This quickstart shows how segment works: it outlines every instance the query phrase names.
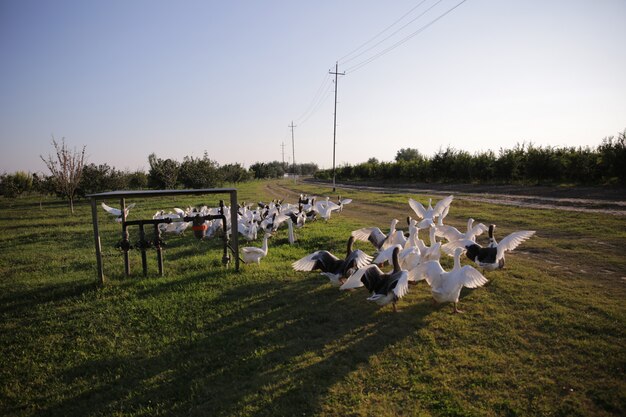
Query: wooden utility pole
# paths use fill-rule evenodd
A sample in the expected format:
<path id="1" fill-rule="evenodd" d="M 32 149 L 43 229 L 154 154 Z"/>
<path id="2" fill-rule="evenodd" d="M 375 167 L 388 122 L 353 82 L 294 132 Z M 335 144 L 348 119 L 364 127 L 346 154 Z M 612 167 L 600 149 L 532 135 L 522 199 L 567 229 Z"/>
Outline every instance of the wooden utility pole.
<path id="1" fill-rule="evenodd" d="M 283 170 L 286 171 L 285 160 L 285 146 L 284 142 L 281 143 L 282 153 L 282 162 Z"/>
<path id="2" fill-rule="evenodd" d="M 292 120 L 291 125 L 287 126 L 291 128 L 292 140 L 292 158 L 293 166 L 294 184 L 296 181 L 296 163 L 295 156 L 294 137 L 294 128 L 298 126 L 294 125 Z"/>
<path id="3" fill-rule="evenodd" d="M 329 69 L 329 73 L 335 75 L 335 91 L 334 118 L 333 141 L 333 168 L 332 172 L 333 178 L 333 192 L 337 191 L 336 190 L 336 186 L 335 163 L 335 156 L 336 138 L 337 116 L 337 87 L 338 75 L 345 75 L 345 73 L 338 73 L 338 62 L 336 62 L 335 72 L 331 72 Z"/>

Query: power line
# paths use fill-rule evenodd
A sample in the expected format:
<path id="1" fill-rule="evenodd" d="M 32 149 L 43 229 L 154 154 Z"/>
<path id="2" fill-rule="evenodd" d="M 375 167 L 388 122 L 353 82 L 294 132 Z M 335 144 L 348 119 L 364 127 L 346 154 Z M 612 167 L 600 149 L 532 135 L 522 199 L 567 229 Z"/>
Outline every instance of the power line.
<path id="1" fill-rule="evenodd" d="M 389 47 L 367 59 L 347 69 L 346 71 L 351 73 L 361 68 L 394 49 L 416 36 L 435 23 L 457 8 L 468 0 L 463 0 L 439 16 L 402 39 Z"/>
<path id="2" fill-rule="evenodd" d="M 326 89 L 327 85 L 329 82 L 330 78 L 329 74 L 325 74 L 324 78 L 322 81 L 309 105 L 305 111 L 298 117 L 294 120 L 298 121 L 304 118 L 311 110 L 318 101 L 321 96 Z"/>
<path id="3" fill-rule="evenodd" d="M 374 45 L 358 54 L 348 59 L 344 59 L 346 58 L 366 45 L 374 40 L 399 22 L 405 17 L 427 1 L 428 0 L 423 0 L 423 1 L 406 13 L 401 17 L 382 31 L 366 42 L 348 54 L 338 60 L 345 64 L 355 59 L 379 45 L 390 38 L 422 16 L 443 0 L 439 0 L 421 14 L 414 18 L 404 25 Z"/>
<path id="4" fill-rule="evenodd" d="M 301 125 L 305 122 L 318 111 L 321 106 L 326 100 L 332 90 L 329 88 L 332 81 L 328 73 L 323 83 L 318 90 L 314 98 L 311 102 L 308 109 L 301 116 L 295 120 Z"/>

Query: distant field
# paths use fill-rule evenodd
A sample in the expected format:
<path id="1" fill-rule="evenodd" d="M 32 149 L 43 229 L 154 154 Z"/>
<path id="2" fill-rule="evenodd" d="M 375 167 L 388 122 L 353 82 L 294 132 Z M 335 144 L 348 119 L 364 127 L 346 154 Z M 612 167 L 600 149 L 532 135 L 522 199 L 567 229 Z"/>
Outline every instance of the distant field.
<path id="1" fill-rule="evenodd" d="M 198 242 L 191 236 L 166 236 L 165 277 L 157 277 L 154 250 L 149 253 L 150 276 L 142 277 L 139 252 L 131 252 L 132 278 L 124 278 L 121 253 L 113 247 L 120 238 L 120 227 L 100 210 L 106 286 L 97 287 L 90 209 L 86 202 L 79 202 L 72 217 L 63 201 L 33 197 L 0 200 L 0 415 L 54 415 L 369 416 L 428 415 L 459 416 L 626 416 L 626 306 L 626 217 L 506 206 L 470 201 L 453 201 L 446 223 L 462 228 L 470 216 L 484 223 L 496 223 L 499 238 L 516 230 L 537 230 L 537 234 L 508 256 L 506 269 L 485 274 L 490 282 L 483 288 L 463 291 L 460 306 L 467 313 L 453 316 L 449 305 L 433 306 L 427 285 L 419 282 L 398 304 L 398 313 L 365 301 L 366 291 L 339 292 L 317 273 L 293 272 L 290 263 L 319 248 L 341 254 L 351 230 L 369 225 L 387 229 L 392 218 L 403 220 L 412 213 L 407 203 L 408 196 L 427 204 L 428 196 L 349 191 L 283 181 L 249 182 L 239 186 L 239 200 L 251 202 L 281 198 L 296 203 L 298 193 L 351 197 L 355 201 L 329 220 L 310 223 L 297 232 L 298 244 L 290 246 L 283 228 L 270 240 L 269 256 L 258 265 L 243 265 L 240 274 L 222 266 L 218 241 Z M 129 219 L 149 218 L 159 209 L 202 204 L 217 206 L 218 196 L 139 200 Z M 359 247 L 372 253 L 370 244 L 359 243 Z M 447 257 L 441 262 L 448 268 L 453 263 Z"/>

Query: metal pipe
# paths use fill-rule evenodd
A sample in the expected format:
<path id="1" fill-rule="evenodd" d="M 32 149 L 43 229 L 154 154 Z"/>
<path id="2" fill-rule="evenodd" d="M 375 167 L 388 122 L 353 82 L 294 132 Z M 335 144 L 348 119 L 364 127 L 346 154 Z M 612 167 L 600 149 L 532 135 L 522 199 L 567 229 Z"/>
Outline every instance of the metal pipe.
<path id="1" fill-rule="evenodd" d="M 142 222 L 140 225 L 139 223 L 140 241 L 140 247 L 142 263 L 143 273 L 144 277 L 148 276 L 147 275 L 147 266 L 146 245 L 144 226 Z"/>

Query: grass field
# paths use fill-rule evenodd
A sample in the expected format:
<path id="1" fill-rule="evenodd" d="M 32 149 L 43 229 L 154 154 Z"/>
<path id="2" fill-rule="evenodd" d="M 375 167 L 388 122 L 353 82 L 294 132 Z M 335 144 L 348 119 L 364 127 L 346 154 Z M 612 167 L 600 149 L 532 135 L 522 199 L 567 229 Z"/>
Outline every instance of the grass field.
<path id="1" fill-rule="evenodd" d="M 343 192 L 355 202 L 329 220 L 307 224 L 298 234 L 298 244 L 289 246 L 285 229 L 271 239 L 268 257 L 259 265 L 243 265 L 240 274 L 222 266 L 218 241 L 198 242 L 191 236 L 166 236 L 165 277 L 157 277 L 154 251 L 149 252 L 149 277 L 142 277 L 139 252 L 131 252 L 132 278 L 123 277 L 122 255 L 114 246 L 120 237 L 120 226 L 100 211 L 106 285 L 97 287 L 90 209 L 86 202 L 78 203 L 76 215 L 70 216 L 64 203 L 49 197 L 41 203 L 37 197 L 0 200 L 0 415 L 48 415 L 373 416 L 425 415 L 446 416 L 626 416 L 626 255 L 626 217 L 533 209 L 523 209 L 455 200 L 446 222 L 461 229 L 470 216 L 481 222 L 498 224 L 498 237 L 526 228 L 538 233 L 508 256 L 506 269 L 485 274 L 490 282 L 483 288 L 463 291 L 460 306 L 466 314 L 452 315 L 450 305 L 433 306 L 427 284 L 419 283 L 398 303 L 398 313 L 365 301 L 366 291 L 340 292 L 317 273 L 292 272 L 290 262 L 321 248 L 342 254 L 350 230 L 375 225 L 384 230 L 394 216 L 402 221 L 409 213 L 408 196 L 427 203 L 426 196 Z M 253 182 L 239 186 L 239 200 L 256 201 L 281 197 L 295 203 L 299 192 L 334 197 L 330 189 L 283 182 Z M 129 219 L 150 218 L 156 210 L 198 204 L 218 205 L 216 196 L 139 200 Z M 361 243 L 359 247 L 372 253 L 372 245 Z M 453 265 L 446 257 L 444 267 Z"/>

